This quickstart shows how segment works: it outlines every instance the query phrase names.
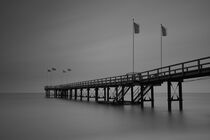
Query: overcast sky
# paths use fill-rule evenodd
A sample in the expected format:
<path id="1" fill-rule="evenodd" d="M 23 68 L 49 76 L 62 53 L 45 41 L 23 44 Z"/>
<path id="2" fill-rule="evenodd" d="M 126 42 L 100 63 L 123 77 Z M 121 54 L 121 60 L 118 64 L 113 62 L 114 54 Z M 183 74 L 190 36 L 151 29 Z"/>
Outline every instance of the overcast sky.
<path id="1" fill-rule="evenodd" d="M 45 85 L 51 83 L 55 84 L 67 82 L 73 82 L 117 75 L 124 74 L 132 71 L 132 17 L 134 17 L 136 22 L 140 24 L 140 34 L 135 34 L 135 71 L 139 72 L 155 68 L 160 66 L 160 24 L 162 24 L 167 28 L 168 36 L 163 38 L 163 65 L 167 65 L 180 62 L 203 57 L 210 56 L 210 27 L 209 29 L 210 21 L 210 1 L 208 0 L 0 0 L 0 7 L 0 92 L 42 92 Z M 209 84 L 210 80 L 204 80 L 190 84 L 186 83 L 184 89 L 186 91 L 194 91 L 209 92 L 210 88 Z M 54 67 L 58 70 L 50 74 L 47 73 L 47 69 Z M 65 74 L 61 71 L 70 67 L 72 71 Z"/>

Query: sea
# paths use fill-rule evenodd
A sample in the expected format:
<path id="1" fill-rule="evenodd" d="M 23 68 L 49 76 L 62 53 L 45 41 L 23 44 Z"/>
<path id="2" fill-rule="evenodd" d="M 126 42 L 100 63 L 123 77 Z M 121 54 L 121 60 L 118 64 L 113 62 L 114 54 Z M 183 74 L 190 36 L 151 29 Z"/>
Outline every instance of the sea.
<path id="1" fill-rule="evenodd" d="M 172 111 L 170 114 L 167 109 L 167 97 L 166 93 L 155 93 L 155 106 L 153 110 L 151 105 L 148 101 L 145 105 L 144 110 L 138 105 L 130 106 L 132 105 L 117 106 L 98 104 L 94 102 L 78 101 L 73 101 L 61 99 L 45 98 L 45 93 L 0 93 L 0 140 L 210 140 L 210 93 L 183 93 L 183 111 L 179 112 L 179 107 L 177 102 L 173 102 L 172 107 Z"/>

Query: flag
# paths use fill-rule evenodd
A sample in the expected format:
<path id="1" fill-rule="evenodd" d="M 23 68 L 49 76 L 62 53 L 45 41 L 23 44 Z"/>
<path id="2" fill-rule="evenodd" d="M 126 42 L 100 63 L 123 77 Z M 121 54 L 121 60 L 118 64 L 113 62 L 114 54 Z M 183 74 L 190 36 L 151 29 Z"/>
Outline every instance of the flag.
<path id="1" fill-rule="evenodd" d="M 139 33 L 139 24 L 138 24 L 134 22 L 133 23 L 134 29 L 134 33 L 137 34 Z"/>
<path id="2" fill-rule="evenodd" d="M 166 28 L 161 24 L 161 35 L 163 36 L 167 36 Z"/>
<path id="3" fill-rule="evenodd" d="M 52 68 L 53 71 L 56 71 L 56 68 Z"/>
<path id="4" fill-rule="evenodd" d="M 49 69 L 46 71 L 51 72 L 51 70 Z"/>

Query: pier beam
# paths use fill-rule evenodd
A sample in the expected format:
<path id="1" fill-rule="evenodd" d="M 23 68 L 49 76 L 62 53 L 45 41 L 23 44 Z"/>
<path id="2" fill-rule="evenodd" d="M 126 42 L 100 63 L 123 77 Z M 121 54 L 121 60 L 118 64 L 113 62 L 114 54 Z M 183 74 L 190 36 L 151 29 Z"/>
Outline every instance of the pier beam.
<path id="1" fill-rule="evenodd" d="M 171 112 L 171 82 L 169 81 L 167 81 L 167 85 L 168 97 L 168 111 Z"/>

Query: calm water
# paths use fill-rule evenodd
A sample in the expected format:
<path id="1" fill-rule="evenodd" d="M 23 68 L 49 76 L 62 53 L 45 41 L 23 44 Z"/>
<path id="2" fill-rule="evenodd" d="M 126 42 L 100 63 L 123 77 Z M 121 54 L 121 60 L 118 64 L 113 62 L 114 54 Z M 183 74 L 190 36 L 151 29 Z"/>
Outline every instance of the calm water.
<path id="1" fill-rule="evenodd" d="M 152 110 L 149 103 L 145 103 L 145 109 L 143 110 L 138 106 L 115 106 L 101 105 L 93 103 L 69 101 L 58 99 L 45 99 L 43 94 L 0 94 L 0 139 L 3 140 L 108 140 L 106 139 L 115 140 L 135 140 L 140 139 L 145 140 L 149 139 L 164 140 L 172 139 L 173 140 L 184 140 L 188 139 L 193 140 L 205 140 L 210 139 L 210 94 L 205 93 L 199 94 L 184 93 L 184 110 L 181 114 L 178 110 L 178 104 L 173 103 L 173 110 L 170 115 L 167 111 L 167 103 L 166 94 L 159 94 L 155 94 L 155 108 Z"/>

